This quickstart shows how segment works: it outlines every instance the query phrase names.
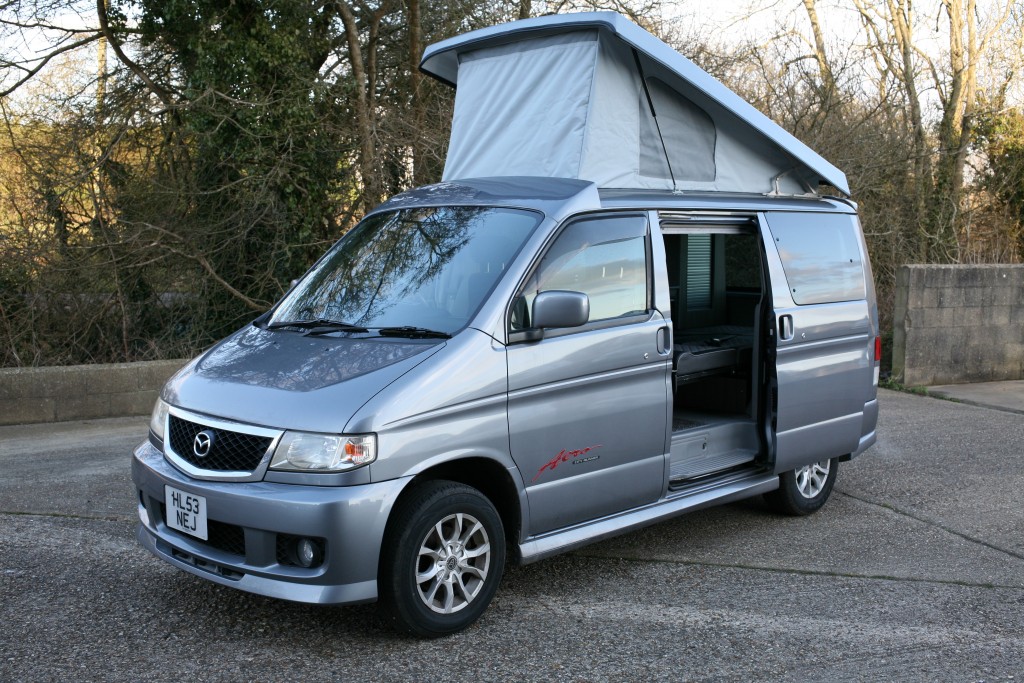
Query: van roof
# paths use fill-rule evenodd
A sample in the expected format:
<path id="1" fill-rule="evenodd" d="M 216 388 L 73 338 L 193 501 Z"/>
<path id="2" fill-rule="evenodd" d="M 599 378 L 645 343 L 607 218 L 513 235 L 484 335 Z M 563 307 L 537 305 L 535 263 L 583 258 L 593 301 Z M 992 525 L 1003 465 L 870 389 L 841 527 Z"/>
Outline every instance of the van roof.
<path id="1" fill-rule="evenodd" d="M 621 209 L 707 211 L 798 211 L 856 213 L 856 206 L 848 200 L 831 197 L 809 196 L 773 196 L 761 194 L 710 192 L 677 192 L 658 190 L 599 189 L 594 183 L 574 179 L 539 177 L 497 177 L 463 179 L 414 188 L 393 197 L 371 213 L 407 208 L 433 206 L 497 206 L 538 210 L 558 220 L 575 213 L 605 209 Z"/>
<path id="2" fill-rule="evenodd" d="M 818 196 L 773 196 L 761 194 L 710 192 L 684 192 L 603 189 L 599 191 L 603 208 L 640 208 L 656 210 L 762 211 L 798 211 L 856 213 L 856 204 L 845 198 Z"/>

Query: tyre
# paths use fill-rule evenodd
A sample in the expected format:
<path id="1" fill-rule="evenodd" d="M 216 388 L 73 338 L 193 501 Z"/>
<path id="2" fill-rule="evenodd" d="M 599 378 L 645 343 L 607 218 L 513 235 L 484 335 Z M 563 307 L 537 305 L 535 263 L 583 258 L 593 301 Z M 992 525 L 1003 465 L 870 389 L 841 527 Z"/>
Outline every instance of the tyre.
<path id="1" fill-rule="evenodd" d="M 388 525 L 378 578 L 382 608 L 396 629 L 423 637 L 438 637 L 463 630 L 479 618 L 493 598 L 503 573 L 505 558 L 505 536 L 501 520 L 492 503 L 476 489 L 452 481 L 430 481 L 418 486 L 399 502 Z"/>
<path id="2" fill-rule="evenodd" d="M 765 500 L 776 512 L 796 516 L 808 515 L 820 509 L 826 502 L 833 488 L 838 469 L 838 459 L 827 459 L 780 474 L 780 485 L 778 489 L 764 495 Z"/>

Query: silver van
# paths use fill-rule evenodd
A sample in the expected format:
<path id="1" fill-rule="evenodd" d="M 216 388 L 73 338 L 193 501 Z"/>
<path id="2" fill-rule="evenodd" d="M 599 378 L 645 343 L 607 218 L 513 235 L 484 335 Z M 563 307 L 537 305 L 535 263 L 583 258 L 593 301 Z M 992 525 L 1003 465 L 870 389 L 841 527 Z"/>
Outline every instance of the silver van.
<path id="1" fill-rule="evenodd" d="M 138 493 L 139 543 L 174 566 L 217 583 L 268 596 L 309 603 L 347 604 L 379 600 L 396 627 L 428 638 L 458 631 L 477 620 L 495 593 L 507 562 L 525 564 L 707 506 L 759 495 L 784 514 L 809 515 L 827 502 L 840 464 L 863 453 L 875 440 L 880 339 L 870 265 L 855 206 L 849 200 L 805 191 L 808 178 L 820 178 L 844 194 L 845 177 L 773 129 L 801 178 L 798 192 L 785 192 L 779 175 L 746 192 L 701 187 L 666 150 L 670 187 L 613 186 L 585 178 L 511 175 L 453 179 L 398 195 L 371 212 L 324 255 L 271 310 L 192 361 L 168 382 L 154 408 L 148 440 L 135 448 L 131 471 Z M 636 46 L 637 68 L 666 66 L 646 34 L 615 15 L 596 13 L 517 22 L 431 46 L 423 64 L 444 64 L 445 54 L 509 48 L 511 33 L 544 43 L 567 34 L 577 50 L 582 32 Z M 713 162 L 725 166 L 718 144 L 737 126 L 735 103 L 719 93 L 735 116 L 716 126 Z M 652 101 L 640 91 L 639 113 Z M 692 95 L 703 110 L 718 110 Z"/>

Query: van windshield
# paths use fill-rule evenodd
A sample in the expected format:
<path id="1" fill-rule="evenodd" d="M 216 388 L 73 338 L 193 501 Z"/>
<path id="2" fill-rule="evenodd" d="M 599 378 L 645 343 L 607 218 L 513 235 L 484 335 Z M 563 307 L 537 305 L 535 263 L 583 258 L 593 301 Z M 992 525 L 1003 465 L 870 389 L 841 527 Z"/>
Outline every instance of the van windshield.
<path id="1" fill-rule="evenodd" d="M 542 218 L 539 213 L 518 209 L 478 207 L 431 207 L 406 209 L 369 216 L 342 238 L 284 299 L 269 322 L 270 326 L 348 323 L 335 329 L 356 331 L 360 328 L 438 332 L 446 336 L 464 328 Z"/>

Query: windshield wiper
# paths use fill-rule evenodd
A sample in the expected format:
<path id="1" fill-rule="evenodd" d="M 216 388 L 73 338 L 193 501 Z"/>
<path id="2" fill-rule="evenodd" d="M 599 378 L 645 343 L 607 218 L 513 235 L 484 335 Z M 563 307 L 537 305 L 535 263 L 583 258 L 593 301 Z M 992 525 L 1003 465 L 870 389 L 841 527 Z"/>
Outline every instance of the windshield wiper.
<path id="1" fill-rule="evenodd" d="M 323 334 L 336 331 L 361 332 L 368 332 L 367 328 L 347 322 L 320 318 L 308 319 L 276 322 L 267 326 L 267 329 L 279 329 L 289 327 L 294 327 L 306 330 L 303 334 L 306 336 Z"/>
<path id="2" fill-rule="evenodd" d="M 382 327 L 377 330 L 381 336 L 417 338 L 436 338 L 449 339 L 452 335 L 446 332 L 421 327 L 407 326 L 397 326 L 395 327 Z"/>

